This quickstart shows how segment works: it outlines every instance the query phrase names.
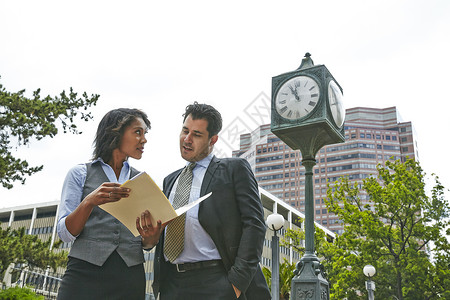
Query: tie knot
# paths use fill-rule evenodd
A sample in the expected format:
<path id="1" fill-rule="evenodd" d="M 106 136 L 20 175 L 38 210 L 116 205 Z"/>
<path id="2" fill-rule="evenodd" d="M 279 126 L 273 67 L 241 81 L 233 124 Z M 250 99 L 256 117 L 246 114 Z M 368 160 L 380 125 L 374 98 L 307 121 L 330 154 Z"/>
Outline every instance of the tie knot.
<path id="1" fill-rule="evenodd" d="M 196 165 L 195 161 L 194 163 L 190 163 L 187 168 L 190 170 L 188 171 L 192 171 L 195 167 Z"/>

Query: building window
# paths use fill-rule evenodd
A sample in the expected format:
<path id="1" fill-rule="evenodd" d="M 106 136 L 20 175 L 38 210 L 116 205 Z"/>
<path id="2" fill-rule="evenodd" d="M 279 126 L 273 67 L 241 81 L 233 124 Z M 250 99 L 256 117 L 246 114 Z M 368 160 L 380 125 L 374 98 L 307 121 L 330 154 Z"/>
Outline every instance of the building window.
<path id="1" fill-rule="evenodd" d="M 407 137 L 402 137 L 401 140 L 401 142 L 406 142 L 407 141 Z"/>
<path id="2" fill-rule="evenodd" d="M 406 128 L 400 128 L 400 132 L 406 132 Z"/>
<path id="3" fill-rule="evenodd" d="M 326 214 L 327 213 L 327 209 L 322 209 L 322 214 Z"/>
<path id="4" fill-rule="evenodd" d="M 371 134 L 366 134 L 366 138 L 369 139 L 371 139 L 371 137 L 372 139 Z"/>
<path id="5" fill-rule="evenodd" d="M 364 138 L 365 136 L 365 134 L 364 133 L 360 133 L 360 138 Z"/>
<path id="6" fill-rule="evenodd" d="M 386 136 L 386 140 L 391 140 L 391 136 L 387 135 Z"/>
<path id="7" fill-rule="evenodd" d="M 316 210 L 316 215 L 320 214 L 320 209 L 318 210 Z"/>
<path id="8" fill-rule="evenodd" d="M 378 133 L 376 136 L 376 139 L 381 139 L 381 137 Z"/>
<path id="9" fill-rule="evenodd" d="M 408 152 L 408 147 L 402 147 L 402 152 Z"/>
<path id="10" fill-rule="evenodd" d="M 274 146 L 274 151 L 277 151 L 278 149 L 278 147 L 276 146 Z"/>
<path id="11" fill-rule="evenodd" d="M 382 149 L 382 145 L 377 144 L 377 149 Z"/>
<path id="12" fill-rule="evenodd" d="M 356 134 L 351 134 L 351 139 L 352 139 L 356 138 Z"/>

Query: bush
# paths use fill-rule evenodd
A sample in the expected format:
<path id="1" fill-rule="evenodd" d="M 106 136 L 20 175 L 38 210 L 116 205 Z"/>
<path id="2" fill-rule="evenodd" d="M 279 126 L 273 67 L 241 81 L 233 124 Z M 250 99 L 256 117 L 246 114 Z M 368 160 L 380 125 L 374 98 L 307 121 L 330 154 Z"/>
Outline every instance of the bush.
<path id="1" fill-rule="evenodd" d="M 0 300 L 45 300 L 44 296 L 39 296 L 30 289 L 28 288 L 12 287 L 14 288 L 9 288 L 5 290 L 0 291 Z"/>

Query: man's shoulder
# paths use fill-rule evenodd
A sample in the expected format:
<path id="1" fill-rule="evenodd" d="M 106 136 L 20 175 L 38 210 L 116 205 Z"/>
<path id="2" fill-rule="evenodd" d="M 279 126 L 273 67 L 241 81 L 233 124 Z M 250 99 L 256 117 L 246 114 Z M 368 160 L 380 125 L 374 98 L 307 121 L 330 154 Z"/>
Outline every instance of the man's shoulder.
<path id="1" fill-rule="evenodd" d="M 227 164 L 234 166 L 240 166 L 245 165 L 245 166 L 249 165 L 248 161 L 246 159 L 233 157 L 231 158 L 215 158 L 216 162 L 220 163 Z"/>
<path id="2" fill-rule="evenodd" d="M 228 157 L 222 158 L 214 157 L 213 160 L 222 162 L 228 162 L 233 163 L 245 161 L 245 162 L 248 160 L 242 159 L 244 158 L 232 157 Z"/>

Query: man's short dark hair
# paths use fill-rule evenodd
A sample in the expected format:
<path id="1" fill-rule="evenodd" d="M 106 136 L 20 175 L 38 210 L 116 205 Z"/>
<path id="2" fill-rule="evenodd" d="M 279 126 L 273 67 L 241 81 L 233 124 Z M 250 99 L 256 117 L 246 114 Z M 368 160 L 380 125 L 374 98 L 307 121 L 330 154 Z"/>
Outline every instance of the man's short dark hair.
<path id="1" fill-rule="evenodd" d="M 222 128 L 222 119 L 221 115 L 213 106 L 205 104 L 199 104 L 196 100 L 194 103 L 187 106 L 184 115 L 183 123 L 190 114 L 193 120 L 201 119 L 205 119 L 208 123 L 207 130 L 209 134 L 209 139 L 213 136 L 218 134 Z"/>

